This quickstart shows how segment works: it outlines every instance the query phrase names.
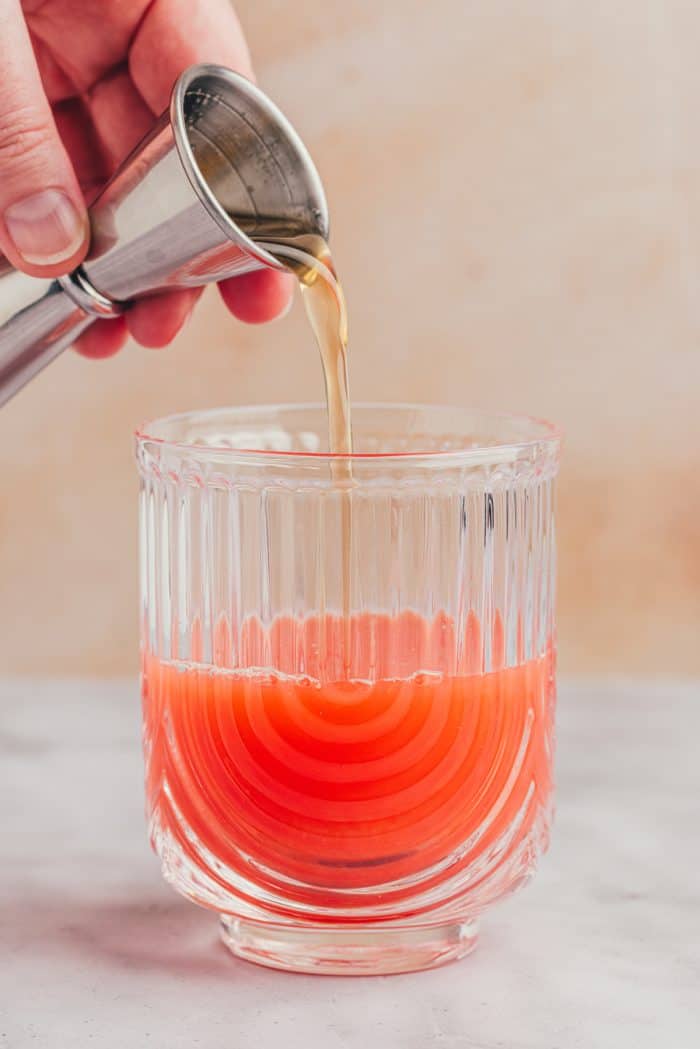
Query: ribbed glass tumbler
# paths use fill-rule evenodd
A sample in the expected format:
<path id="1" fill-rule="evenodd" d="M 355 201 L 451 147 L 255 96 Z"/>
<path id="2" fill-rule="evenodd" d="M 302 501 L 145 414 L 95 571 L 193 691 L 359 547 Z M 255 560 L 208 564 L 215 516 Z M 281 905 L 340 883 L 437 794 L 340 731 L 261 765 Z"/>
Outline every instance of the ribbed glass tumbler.
<path id="1" fill-rule="evenodd" d="M 463 955 L 475 945 L 480 912 L 528 879 L 547 844 L 551 811 L 554 692 L 554 483 L 560 450 L 556 429 L 532 419 L 469 414 L 457 409 L 406 405 L 358 405 L 353 408 L 355 453 L 349 461 L 327 455 L 327 414 L 322 406 L 229 409 L 176 415 L 147 425 L 137 435 L 140 494 L 142 675 L 147 799 L 151 839 L 168 881 L 186 897 L 221 914 L 222 937 L 235 954 L 270 966 L 310 972 L 384 973 L 426 968 Z"/>

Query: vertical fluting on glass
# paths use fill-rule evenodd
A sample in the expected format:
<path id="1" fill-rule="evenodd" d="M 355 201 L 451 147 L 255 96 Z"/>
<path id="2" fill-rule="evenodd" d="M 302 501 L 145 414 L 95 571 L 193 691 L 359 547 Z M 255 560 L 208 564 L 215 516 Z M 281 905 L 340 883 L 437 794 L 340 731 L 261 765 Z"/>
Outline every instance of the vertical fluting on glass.
<path id="1" fill-rule="evenodd" d="M 279 615 L 301 619 L 315 612 L 341 613 L 341 532 L 338 499 L 328 491 L 245 485 L 198 486 L 156 472 L 142 475 L 140 499 L 141 601 L 143 643 L 150 653 L 165 659 L 193 660 L 228 667 L 243 666 L 238 648 L 241 626 L 250 616 L 269 626 Z M 551 479 L 536 479 L 514 487 L 471 490 L 457 478 L 452 492 L 391 493 L 381 490 L 352 492 L 351 610 L 396 614 L 410 610 L 430 620 L 441 610 L 455 620 L 457 637 L 463 638 L 470 614 L 483 627 L 478 670 L 483 673 L 542 655 L 552 634 L 554 590 L 554 533 Z M 214 635 L 230 633 L 230 645 L 225 658 Z"/>
<path id="2" fill-rule="evenodd" d="M 466 454 L 440 457 L 437 433 L 435 455 L 380 458 L 397 443 L 378 409 L 367 425 L 366 443 L 379 458 L 357 461 L 350 493 L 334 486 L 324 458 L 264 455 L 179 441 L 139 439 L 142 657 L 146 694 L 145 739 L 153 838 L 170 880 L 191 897 L 230 914 L 259 906 L 292 918 L 314 914 L 393 916 L 408 913 L 475 913 L 527 875 L 547 834 L 551 756 L 552 652 L 554 628 L 554 441 L 515 447 L 510 459 L 476 462 Z M 222 706 L 228 672 L 288 676 L 331 683 L 343 680 L 346 666 L 358 667 L 364 684 L 395 680 L 399 712 L 404 682 L 421 675 L 484 681 L 484 697 L 473 700 L 477 729 L 493 704 L 492 727 L 518 743 L 492 760 L 504 762 L 501 787 L 490 796 L 488 778 L 470 784 L 461 817 L 470 836 L 458 844 L 443 830 L 450 849 L 441 856 L 438 837 L 421 844 L 429 858 L 404 870 L 389 856 L 386 885 L 373 872 L 364 884 L 356 870 L 320 883 L 319 870 L 337 871 L 337 860 L 313 868 L 304 850 L 254 849 L 263 838 L 263 824 L 242 825 L 239 832 L 206 839 L 203 810 L 225 819 L 224 776 L 236 777 L 265 810 L 264 777 L 252 787 L 244 763 L 261 743 L 250 738 L 250 753 L 237 747 L 250 728 Z M 168 714 L 174 702 L 182 703 L 188 673 L 200 674 L 197 703 L 211 710 L 212 737 L 195 741 L 219 762 L 216 773 L 204 786 L 194 749 L 186 760 Z M 346 635 L 331 625 L 343 612 L 343 500 L 350 498 L 350 614 L 366 617 L 367 633 L 350 636 L 351 654 L 343 652 Z M 250 683 L 241 694 L 253 727 L 271 716 Z M 156 761 L 152 737 L 160 731 L 173 740 Z M 199 823 L 184 815 L 181 799 L 203 791 L 192 811 Z M 323 755 L 315 753 L 309 765 L 312 796 Z M 434 713 L 435 742 L 452 730 Z M 285 442 L 311 441 L 311 422 Z M 460 755 L 448 755 L 444 776 L 453 775 Z M 198 717 L 197 705 L 188 707 L 188 733 Z M 303 834 L 318 833 L 313 810 Z M 322 435 L 325 419 L 318 412 L 315 432 Z M 437 689 L 435 703 L 454 701 Z M 467 712 L 460 723 L 468 746 Z M 436 782 L 436 799 L 450 780 Z M 335 775 L 345 776 L 340 758 Z"/>

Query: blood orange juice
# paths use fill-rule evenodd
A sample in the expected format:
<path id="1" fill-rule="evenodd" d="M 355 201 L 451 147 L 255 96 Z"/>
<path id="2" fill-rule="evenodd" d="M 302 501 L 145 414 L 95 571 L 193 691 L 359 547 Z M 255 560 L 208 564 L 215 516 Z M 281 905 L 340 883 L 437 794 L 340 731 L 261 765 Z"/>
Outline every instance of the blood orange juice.
<path id="1" fill-rule="evenodd" d="M 382 676 L 382 662 L 413 663 L 419 650 L 426 666 L 452 665 L 456 643 L 454 627 L 446 615 L 427 622 L 410 613 L 395 617 L 367 615 L 350 619 L 350 632 L 355 663 L 349 678 L 334 678 L 322 651 L 337 651 L 343 627 L 340 619 L 278 620 L 268 634 L 254 621 L 247 623 L 240 640 L 246 671 L 147 659 L 144 680 L 145 725 L 148 742 L 148 795 L 158 834 L 166 835 L 204 879 L 245 878 L 265 889 L 285 884 L 295 901 L 322 909 L 335 901 L 338 892 L 391 885 L 395 901 L 415 892 L 415 878 L 433 886 L 471 868 L 482 882 L 527 840 L 536 818 L 547 810 L 551 781 L 552 680 L 549 656 L 483 674 L 467 672 L 481 645 L 479 625 L 472 621 L 461 652 L 462 673 L 416 672 L 404 678 Z M 291 674 L 300 646 L 308 654 L 305 674 Z"/>

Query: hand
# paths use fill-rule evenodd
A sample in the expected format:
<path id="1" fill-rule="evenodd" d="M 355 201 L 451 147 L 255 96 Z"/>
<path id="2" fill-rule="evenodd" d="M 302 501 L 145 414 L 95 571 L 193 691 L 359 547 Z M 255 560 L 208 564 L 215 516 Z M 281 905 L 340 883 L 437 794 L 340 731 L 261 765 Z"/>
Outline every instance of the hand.
<path id="1" fill-rule="evenodd" d="M 174 81 L 185 67 L 202 61 L 222 63 L 252 78 L 249 54 L 239 23 L 228 0 L 22 0 L 0 0 L 0 248 L 15 267 L 39 277 L 66 274 L 83 260 L 89 244 L 85 199 L 94 194 L 167 106 Z M 96 322 L 78 341 L 76 349 L 90 357 L 107 357 L 120 350 L 129 333 L 144 346 L 159 347 L 170 342 L 187 320 L 202 289 L 163 293 L 135 304 L 122 318 Z M 260 271 L 223 282 L 219 289 L 231 312 L 250 323 L 271 319 L 285 309 L 291 296 L 291 278 L 272 271 Z"/>

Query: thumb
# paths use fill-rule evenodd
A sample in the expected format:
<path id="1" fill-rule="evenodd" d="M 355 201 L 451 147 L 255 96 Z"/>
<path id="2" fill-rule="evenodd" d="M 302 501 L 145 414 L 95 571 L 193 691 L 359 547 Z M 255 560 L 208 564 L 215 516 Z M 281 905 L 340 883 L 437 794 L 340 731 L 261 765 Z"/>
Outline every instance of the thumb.
<path id="1" fill-rule="evenodd" d="M 81 261 L 88 244 L 88 220 L 82 194 L 67 153 L 57 132 L 50 106 L 45 96 L 19 0 L 0 0 L 0 205 L 0 248 L 15 267 L 37 276 L 51 276 L 68 272 Z"/>

